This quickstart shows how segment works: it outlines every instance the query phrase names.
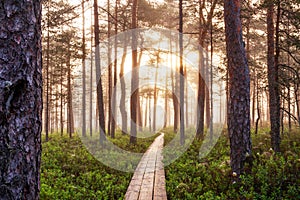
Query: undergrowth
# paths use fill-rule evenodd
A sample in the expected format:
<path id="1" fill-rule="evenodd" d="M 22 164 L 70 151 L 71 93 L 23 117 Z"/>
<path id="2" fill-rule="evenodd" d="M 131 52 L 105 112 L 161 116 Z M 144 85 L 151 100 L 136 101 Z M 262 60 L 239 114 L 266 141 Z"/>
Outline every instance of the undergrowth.
<path id="1" fill-rule="evenodd" d="M 246 166 L 246 172 L 241 177 L 240 183 L 233 184 L 231 180 L 230 157 L 229 139 L 224 135 L 220 137 L 216 145 L 207 157 L 199 160 L 199 150 L 201 146 L 201 141 L 194 141 L 187 151 L 177 160 L 173 163 L 165 168 L 166 172 L 166 184 L 168 199 L 262 199 L 300 199 L 300 135 L 299 130 L 283 135 L 281 145 L 282 153 L 275 155 L 272 149 L 270 149 L 270 137 L 267 130 L 263 130 L 257 135 L 252 134 L 253 150 L 253 166 Z M 166 140 L 170 141 L 174 134 L 168 134 Z"/>
<path id="2" fill-rule="evenodd" d="M 121 172 L 108 167 L 103 164 L 93 157 L 87 150 L 78 136 L 71 138 L 57 134 L 51 134 L 48 142 L 43 141 L 41 172 L 41 189 L 40 198 L 52 200 L 53 199 L 77 199 L 123 199 L 132 176 L 132 173 Z M 123 135 L 117 131 L 115 139 L 109 139 L 121 148 L 125 150 L 137 152 L 145 152 L 146 150 L 154 140 L 155 136 L 144 139 L 138 139 L 138 143 L 135 145 L 129 145 L 129 135 Z"/>

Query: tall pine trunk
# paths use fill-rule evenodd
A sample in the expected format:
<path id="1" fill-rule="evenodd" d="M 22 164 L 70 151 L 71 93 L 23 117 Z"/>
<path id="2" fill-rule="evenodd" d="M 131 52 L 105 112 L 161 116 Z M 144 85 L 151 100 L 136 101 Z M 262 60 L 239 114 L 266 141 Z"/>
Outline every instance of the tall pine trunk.
<path id="1" fill-rule="evenodd" d="M 243 171 L 245 161 L 247 157 L 251 155 L 252 145 L 251 146 L 250 127 L 250 81 L 249 70 L 242 37 L 242 26 L 240 18 L 240 0 L 224 0 L 225 31 L 226 33 L 226 46 L 229 77 L 229 92 L 228 115 L 228 129 L 230 141 L 230 150 L 231 166 L 234 177 L 238 177 Z"/>
<path id="2" fill-rule="evenodd" d="M 137 34 L 135 29 L 137 28 L 137 5 L 138 1 L 137 0 L 133 0 L 132 11 L 132 22 L 131 27 L 133 31 L 132 32 L 132 45 L 131 43 L 132 49 L 132 68 L 131 89 L 130 107 L 131 115 L 131 120 L 130 139 L 130 143 L 132 144 L 136 144 L 137 140 L 137 110 L 139 90 L 138 91 L 139 81 L 139 77 L 137 61 Z"/>
<path id="3" fill-rule="evenodd" d="M 268 73 L 269 95 L 269 107 L 271 127 L 271 145 L 275 152 L 279 152 L 280 150 L 280 146 L 279 148 L 280 142 L 280 103 L 278 83 L 278 62 L 275 62 L 274 49 L 275 51 L 274 36 L 274 24 L 273 20 L 274 12 L 274 6 L 273 1 L 270 1 L 268 5 L 267 12 L 267 16 L 268 50 Z"/>
<path id="4" fill-rule="evenodd" d="M 127 113 L 125 104 L 126 94 L 126 88 L 124 74 L 124 68 L 127 52 L 127 43 L 128 37 L 127 39 L 126 35 L 125 35 L 123 47 L 123 53 L 120 67 L 120 71 L 119 76 L 121 88 L 121 96 L 119 106 L 120 111 L 122 120 L 122 134 L 126 134 L 128 130 L 127 129 Z M 125 31 L 125 25 L 123 28 L 123 31 Z"/>
<path id="5" fill-rule="evenodd" d="M 115 137 L 116 119 L 117 121 L 116 108 L 116 92 L 117 91 L 113 91 L 112 96 L 112 113 L 111 130 L 111 137 L 113 138 Z M 117 36 L 116 36 L 118 32 L 118 6 L 119 2 L 116 0 L 115 3 L 115 17 L 114 15 L 115 21 L 115 25 L 114 32 L 115 36 L 114 41 L 114 57 L 117 58 L 117 50 L 118 46 L 117 42 Z M 114 59 L 114 68 L 113 85 L 113 89 L 115 90 L 117 85 L 117 66 L 118 64 L 117 59 Z"/>
<path id="6" fill-rule="evenodd" d="M 183 0 L 179 0 L 179 37 L 180 63 L 180 70 L 179 68 L 180 74 L 180 116 L 180 144 L 183 145 L 184 145 L 185 141 L 185 133 L 184 135 L 185 130 L 184 109 L 184 81 L 183 62 Z"/>
<path id="7" fill-rule="evenodd" d="M 2 0 L 0 4 L 0 36 L 1 41 L 0 52 L 0 64 L 1 68 L 0 79 L 0 155 L 0 199 L 39 199 L 40 185 L 41 142 L 42 116 L 42 81 L 41 26 L 41 1 L 37 0 L 20 0 L 16 1 L 6 0 Z"/>
<path id="8" fill-rule="evenodd" d="M 83 92 L 82 99 L 82 136 L 86 137 L 86 71 L 85 60 L 86 56 L 85 41 L 85 14 L 84 9 L 85 9 L 84 5 L 84 1 L 82 1 L 82 23 L 83 21 L 82 28 L 82 65 L 82 94 Z"/>
<path id="9" fill-rule="evenodd" d="M 108 135 L 111 135 L 111 130 L 112 112 L 112 107 L 111 103 L 112 97 L 112 69 L 113 65 L 111 62 L 111 56 L 112 52 L 111 41 L 110 36 L 111 38 L 111 25 L 110 8 L 110 0 L 108 0 L 107 3 L 107 11 L 108 29 L 108 35 L 107 33 L 108 39 L 108 65 L 109 63 L 108 70 L 108 107 L 108 114 L 107 131 Z"/>
<path id="10" fill-rule="evenodd" d="M 93 72 L 94 74 L 93 67 L 93 48 L 93 8 L 91 8 L 91 37 L 90 46 L 91 50 L 90 54 L 91 58 L 90 59 L 91 63 L 90 74 L 90 86 L 89 90 L 90 94 L 89 99 L 89 126 L 90 136 L 94 135 L 93 134 Z"/>
<path id="11" fill-rule="evenodd" d="M 67 58 L 67 71 L 68 69 L 67 76 L 67 105 L 68 103 L 67 111 L 68 115 L 67 120 L 68 123 L 67 124 L 69 137 L 71 138 L 73 133 L 74 133 L 74 127 L 73 114 L 72 95 L 71 78 L 71 53 L 70 46 L 71 40 L 69 37 L 67 43 L 68 47 Z"/>
<path id="12" fill-rule="evenodd" d="M 50 18 L 51 17 L 47 16 L 47 40 L 46 63 L 46 68 L 45 66 L 46 77 L 45 84 L 46 84 L 45 88 L 46 92 L 46 100 L 44 118 L 44 124 L 46 141 L 50 140 L 49 139 L 49 109 L 50 111 L 49 104 L 49 78 L 50 54 Z M 47 14 L 49 15 L 50 8 L 50 4 L 48 1 L 47 4 Z"/>
<path id="13" fill-rule="evenodd" d="M 106 140 L 105 125 L 104 107 L 103 102 L 103 97 L 102 80 L 101 76 L 100 57 L 100 51 L 99 46 L 100 42 L 99 33 L 100 35 L 99 24 L 98 5 L 98 1 L 94 0 L 94 21 L 95 27 L 94 25 L 95 43 L 95 64 L 96 70 L 97 90 L 97 106 L 99 121 L 100 132 L 100 136 L 99 140 L 101 145 Z"/>

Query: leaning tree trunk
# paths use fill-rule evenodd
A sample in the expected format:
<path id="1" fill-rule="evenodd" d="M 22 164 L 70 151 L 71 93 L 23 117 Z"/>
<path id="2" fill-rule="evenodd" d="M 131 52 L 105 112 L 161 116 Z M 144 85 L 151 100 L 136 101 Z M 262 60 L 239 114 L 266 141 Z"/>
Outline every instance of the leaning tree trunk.
<path id="1" fill-rule="evenodd" d="M 242 38 L 242 26 L 240 18 L 240 0 L 224 0 L 225 32 L 226 30 L 226 46 L 228 62 L 229 82 L 229 93 L 228 116 L 228 129 L 230 140 L 230 150 L 231 166 L 234 177 L 238 177 L 243 171 L 243 167 L 247 157 L 251 155 L 251 147 L 252 149 L 250 133 L 250 81 L 249 70 Z"/>
<path id="2" fill-rule="evenodd" d="M 37 0 L 20 0 L 16 1 L 6 0 L 2 0 L 0 4 L 0 66 L 1 70 L 0 75 L 0 175 L 0 199 L 39 199 L 40 183 L 41 140 L 42 118 L 42 65 L 41 42 L 41 1 Z"/>
<path id="3" fill-rule="evenodd" d="M 274 47 L 274 21 L 273 23 L 274 7 L 273 2 L 270 1 L 268 6 L 267 17 L 267 22 L 268 44 L 268 72 L 269 94 L 269 107 L 271 127 L 271 141 L 272 147 L 276 153 L 280 151 L 280 146 L 279 148 L 280 142 L 280 102 L 278 84 L 278 68 L 277 61 L 275 64 Z"/>

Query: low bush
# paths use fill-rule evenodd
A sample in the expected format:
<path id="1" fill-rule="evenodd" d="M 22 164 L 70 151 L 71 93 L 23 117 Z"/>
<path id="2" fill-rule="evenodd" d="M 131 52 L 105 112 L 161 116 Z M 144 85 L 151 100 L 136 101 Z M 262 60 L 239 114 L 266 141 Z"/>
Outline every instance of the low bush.
<path id="1" fill-rule="evenodd" d="M 252 134 L 253 142 L 253 161 L 252 166 L 246 166 L 246 173 L 243 174 L 239 183 L 234 183 L 231 181 L 230 154 L 229 142 L 227 136 L 221 136 L 216 145 L 207 157 L 199 160 L 199 150 L 201 146 L 201 141 L 194 141 L 187 151 L 180 158 L 170 165 L 166 167 L 166 184 L 168 199 L 261 199 L 300 199 L 300 132 L 294 132 L 283 136 L 281 145 L 282 153 L 276 155 L 270 147 L 270 138 L 268 132 L 261 132 L 256 135 Z M 171 132 L 167 137 L 173 137 Z"/>
<path id="2" fill-rule="evenodd" d="M 87 150 L 78 136 L 76 136 L 70 139 L 66 136 L 61 137 L 59 134 L 51 134 L 49 142 L 43 142 L 41 170 L 41 199 L 62 199 L 116 199 L 123 199 L 132 176 L 132 173 L 121 172 L 110 168 L 106 166 L 93 157 Z M 145 139 L 138 139 L 137 145 L 129 145 L 129 135 L 123 135 L 119 132 L 116 133 L 116 139 L 109 139 L 114 143 L 125 150 L 139 152 L 144 152 L 153 141 L 156 135 Z"/>

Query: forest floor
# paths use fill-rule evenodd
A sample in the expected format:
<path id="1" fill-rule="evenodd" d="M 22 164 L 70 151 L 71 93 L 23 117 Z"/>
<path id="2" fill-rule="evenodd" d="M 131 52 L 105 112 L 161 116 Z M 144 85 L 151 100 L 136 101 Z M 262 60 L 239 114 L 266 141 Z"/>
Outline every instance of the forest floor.
<path id="1" fill-rule="evenodd" d="M 282 153 L 275 155 L 270 146 L 270 137 L 268 133 L 268 129 L 261 129 L 257 135 L 252 134 L 253 152 L 253 156 L 252 165 L 246 165 L 246 174 L 242 175 L 240 183 L 232 184 L 231 177 L 229 151 L 230 153 L 228 137 L 224 135 L 220 137 L 216 145 L 207 157 L 199 160 L 199 150 L 201 145 L 201 141 L 193 141 L 192 144 L 182 156 L 170 165 L 165 167 L 166 177 L 166 187 L 168 199 L 287 199 L 300 199 L 300 133 L 299 128 L 283 135 L 281 145 Z M 123 199 L 133 175 L 134 174 L 122 172 L 109 168 L 94 158 L 86 149 L 78 136 L 71 138 L 54 133 L 50 135 L 50 140 L 43 143 L 41 174 L 41 199 Z M 116 139 L 111 140 L 116 144 L 123 149 L 136 152 L 145 152 L 157 136 L 157 135 L 144 139 L 138 139 L 137 145 L 128 145 L 129 137 L 117 132 Z M 165 134 L 165 145 L 169 143 L 175 135 L 169 128 L 163 131 Z"/>

